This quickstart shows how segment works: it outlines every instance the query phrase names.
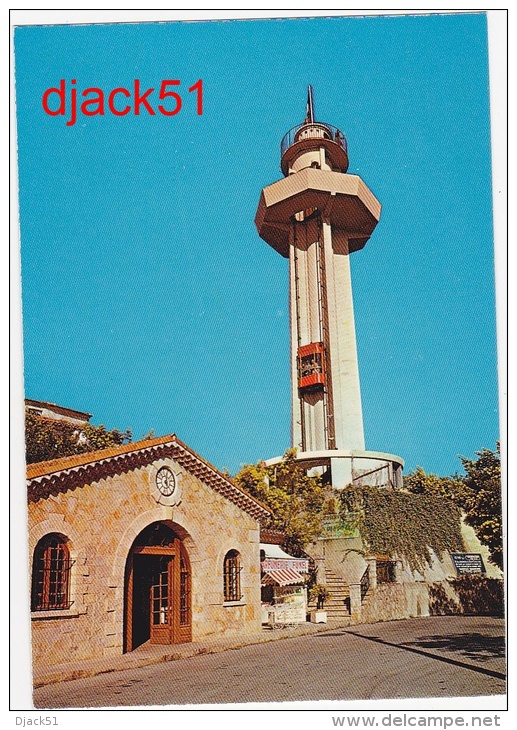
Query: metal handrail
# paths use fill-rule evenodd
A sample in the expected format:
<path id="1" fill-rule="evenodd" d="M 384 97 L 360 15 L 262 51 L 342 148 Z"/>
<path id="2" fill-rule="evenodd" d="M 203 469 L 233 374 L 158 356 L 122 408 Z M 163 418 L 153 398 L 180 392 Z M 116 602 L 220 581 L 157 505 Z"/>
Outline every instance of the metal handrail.
<path id="1" fill-rule="evenodd" d="M 370 581 L 369 572 L 370 569 L 368 565 L 362 577 L 360 582 L 361 590 L 361 601 L 363 601 L 365 596 L 369 589 L 370 585 Z"/>
<path id="2" fill-rule="evenodd" d="M 347 153 L 347 145 L 345 137 L 339 129 L 332 125 L 320 122 L 315 122 L 307 123 L 305 122 L 290 129 L 284 136 L 281 142 L 281 155 L 283 155 L 290 146 L 303 139 L 311 138 L 320 139 L 326 139 L 337 144 Z M 305 132 L 305 136 L 302 136 L 301 132 Z"/>

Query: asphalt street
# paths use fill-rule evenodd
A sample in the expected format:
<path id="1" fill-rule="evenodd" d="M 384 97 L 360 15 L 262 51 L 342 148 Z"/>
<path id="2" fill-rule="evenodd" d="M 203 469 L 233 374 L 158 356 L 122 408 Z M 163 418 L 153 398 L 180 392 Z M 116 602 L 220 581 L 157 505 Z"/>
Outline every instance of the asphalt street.
<path id="1" fill-rule="evenodd" d="M 263 644 L 257 644 L 216 654 L 205 655 L 40 687 L 33 692 L 35 708 L 55 708 L 153 706 L 325 700 L 341 700 L 501 695 L 505 694 L 505 659 L 504 620 L 490 617 L 454 617 L 424 618 L 357 626 Z"/>

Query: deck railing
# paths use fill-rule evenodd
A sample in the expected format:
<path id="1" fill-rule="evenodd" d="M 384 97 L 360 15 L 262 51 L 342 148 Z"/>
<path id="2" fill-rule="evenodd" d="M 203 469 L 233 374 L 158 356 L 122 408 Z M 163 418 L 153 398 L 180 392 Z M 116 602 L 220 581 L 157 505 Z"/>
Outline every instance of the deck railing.
<path id="1" fill-rule="evenodd" d="M 337 144 L 346 152 L 347 150 L 347 145 L 345 137 L 339 129 L 332 125 L 326 123 L 316 122 L 304 123 L 296 126 L 289 130 L 284 136 L 281 142 L 281 155 L 283 155 L 290 146 L 305 139 L 326 139 Z"/>

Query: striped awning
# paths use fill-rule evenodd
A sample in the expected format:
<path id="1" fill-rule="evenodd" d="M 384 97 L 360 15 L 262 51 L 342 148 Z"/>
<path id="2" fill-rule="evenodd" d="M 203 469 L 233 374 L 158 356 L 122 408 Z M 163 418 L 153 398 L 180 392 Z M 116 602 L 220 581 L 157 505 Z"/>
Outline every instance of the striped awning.
<path id="1" fill-rule="evenodd" d="M 305 578 L 301 573 L 291 568 L 287 568 L 280 570 L 267 571 L 264 575 L 261 581 L 261 585 L 273 585 L 284 586 L 305 583 Z"/>

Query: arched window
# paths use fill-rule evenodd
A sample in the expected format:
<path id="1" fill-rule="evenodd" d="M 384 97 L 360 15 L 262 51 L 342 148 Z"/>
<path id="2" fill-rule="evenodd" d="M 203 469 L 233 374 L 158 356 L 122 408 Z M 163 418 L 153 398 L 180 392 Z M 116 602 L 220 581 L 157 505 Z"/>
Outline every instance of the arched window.
<path id="1" fill-rule="evenodd" d="M 68 609 L 71 604 L 69 598 L 70 582 L 69 578 L 70 574 L 71 561 L 66 539 L 63 535 L 54 533 L 45 536 L 38 543 L 34 552 L 32 583 L 31 609 L 34 611 Z"/>
<path id="2" fill-rule="evenodd" d="M 241 593 L 240 576 L 241 568 L 239 551 L 231 550 L 226 555 L 224 561 L 224 601 L 239 601 L 242 597 Z"/>

